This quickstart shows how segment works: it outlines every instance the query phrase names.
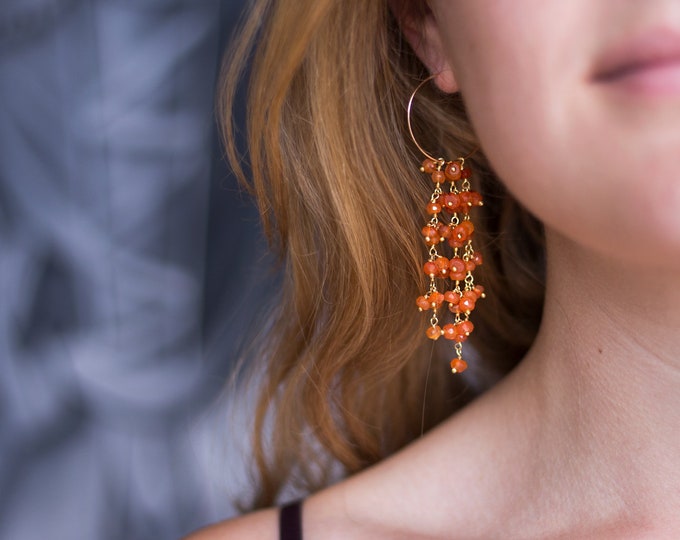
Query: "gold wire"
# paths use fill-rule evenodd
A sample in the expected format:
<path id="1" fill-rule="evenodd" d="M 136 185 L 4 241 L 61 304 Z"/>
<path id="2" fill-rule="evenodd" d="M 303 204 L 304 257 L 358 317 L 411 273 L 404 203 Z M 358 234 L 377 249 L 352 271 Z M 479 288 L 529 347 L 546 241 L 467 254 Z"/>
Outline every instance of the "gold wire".
<path id="1" fill-rule="evenodd" d="M 421 153 L 429 159 L 441 165 L 447 162 L 442 158 L 435 158 L 420 145 L 417 140 L 414 133 L 411 120 L 413 104 L 415 97 L 422 87 L 432 80 L 437 77 L 438 73 L 431 75 L 418 84 L 411 95 L 407 107 L 407 124 L 410 136 L 415 145 Z M 461 163 L 461 167 L 463 167 L 465 159 L 469 158 L 479 150 L 479 147 L 476 147 L 464 157 L 457 158 Z"/>
<path id="2" fill-rule="evenodd" d="M 407 123 L 410 135 L 414 143 L 419 150 L 423 154 L 428 158 L 435 162 L 444 161 L 441 159 L 435 158 L 426 151 L 420 145 L 417 141 L 413 131 L 411 119 L 411 114 L 412 110 L 413 102 L 418 91 L 427 83 L 436 77 L 436 74 L 428 77 L 419 84 L 415 89 L 411 95 L 408 103 L 407 110 Z"/>

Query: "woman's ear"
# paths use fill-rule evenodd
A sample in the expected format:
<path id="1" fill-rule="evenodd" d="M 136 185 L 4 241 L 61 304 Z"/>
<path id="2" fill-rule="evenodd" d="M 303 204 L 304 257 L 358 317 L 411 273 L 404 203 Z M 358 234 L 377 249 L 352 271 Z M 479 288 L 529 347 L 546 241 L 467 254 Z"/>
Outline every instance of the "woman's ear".
<path id="1" fill-rule="evenodd" d="M 418 57 L 433 75 L 436 75 L 434 82 L 440 90 L 446 93 L 456 93 L 459 88 L 451 65 L 444 52 L 443 40 L 441 38 L 441 30 L 430 8 L 423 2 L 421 7 L 413 7 L 413 1 L 405 0 L 388 0 L 390 8 L 398 23 L 404 36 Z"/>

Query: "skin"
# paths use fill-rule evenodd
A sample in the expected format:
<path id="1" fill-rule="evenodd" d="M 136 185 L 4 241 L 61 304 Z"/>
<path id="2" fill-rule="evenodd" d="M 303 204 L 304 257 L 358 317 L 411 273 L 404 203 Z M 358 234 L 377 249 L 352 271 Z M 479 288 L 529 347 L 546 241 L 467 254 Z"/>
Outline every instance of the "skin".
<path id="1" fill-rule="evenodd" d="M 367 471 L 309 498 L 304 505 L 305 539 L 530 538 L 677 538 L 680 525 L 680 298 L 680 94 L 641 94 L 598 82 L 594 77 L 603 54 L 619 41 L 653 28 L 672 28 L 680 32 L 680 3 L 672 0 L 625 1 L 614 0 L 432 0 L 426 18 L 416 20 L 400 13 L 405 34 L 445 92 L 461 91 L 486 155 L 510 190 L 545 223 L 548 248 L 548 278 L 544 319 L 536 343 L 517 369 L 478 400 L 402 452 Z M 266 511 L 208 529 L 191 539 L 277 538 L 276 511 Z"/>

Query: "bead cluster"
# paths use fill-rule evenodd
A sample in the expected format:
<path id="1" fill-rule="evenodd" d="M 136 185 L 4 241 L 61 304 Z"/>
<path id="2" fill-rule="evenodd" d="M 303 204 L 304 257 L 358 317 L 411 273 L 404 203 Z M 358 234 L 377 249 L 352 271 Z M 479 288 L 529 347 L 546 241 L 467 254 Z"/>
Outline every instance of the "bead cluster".
<path id="1" fill-rule="evenodd" d="M 416 303 L 420 311 L 432 310 L 430 325 L 426 331 L 427 337 L 435 341 L 441 337 L 455 342 L 456 357 L 450 362 L 452 373 L 460 373 L 468 367 L 462 356 L 462 344 L 475 328 L 469 317 L 479 299 L 484 297 L 484 287 L 475 284 L 472 272 L 483 262 L 481 254 L 473 250 L 472 239 L 475 229 L 469 215 L 472 208 L 483 205 L 481 194 L 471 190 L 469 180 L 471 171 L 462 158 L 454 161 L 435 160 L 427 158 L 419 170 L 430 175 L 435 187 L 426 209 L 430 219 L 422 230 L 425 243 L 429 246 L 429 257 L 422 269 L 430 279 L 429 291 L 416 299 Z M 440 327 L 438 311 L 446 303 L 453 316 L 453 322 Z M 450 279 L 446 292 L 441 292 L 438 288 L 438 279 Z M 448 257 L 443 254 L 443 248 L 447 243 L 453 253 Z M 448 191 L 442 188 L 448 184 Z"/>

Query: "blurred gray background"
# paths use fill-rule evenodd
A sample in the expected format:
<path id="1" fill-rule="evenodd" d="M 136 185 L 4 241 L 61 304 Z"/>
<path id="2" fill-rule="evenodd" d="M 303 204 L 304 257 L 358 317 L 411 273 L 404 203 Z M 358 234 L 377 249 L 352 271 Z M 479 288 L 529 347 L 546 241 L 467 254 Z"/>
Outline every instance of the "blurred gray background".
<path id="1" fill-rule="evenodd" d="M 64 539 L 173 539 L 209 521 L 229 516 L 231 509 L 213 484 L 223 482 L 222 471 L 213 475 L 200 444 L 211 445 L 210 422 L 195 427 L 219 392 L 236 357 L 241 336 L 257 322 L 257 307 L 270 278 L 254 209 L 224 165 L 214 120 L 214 90 L 222 54 L 245 0 L 3 0 L 0 16 L 0 540 Z"/>

